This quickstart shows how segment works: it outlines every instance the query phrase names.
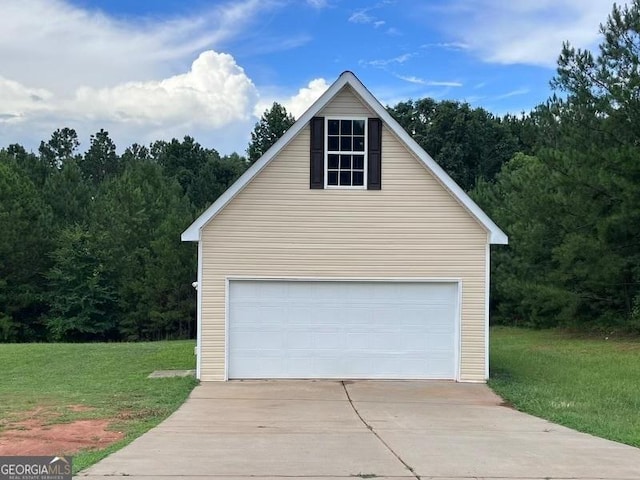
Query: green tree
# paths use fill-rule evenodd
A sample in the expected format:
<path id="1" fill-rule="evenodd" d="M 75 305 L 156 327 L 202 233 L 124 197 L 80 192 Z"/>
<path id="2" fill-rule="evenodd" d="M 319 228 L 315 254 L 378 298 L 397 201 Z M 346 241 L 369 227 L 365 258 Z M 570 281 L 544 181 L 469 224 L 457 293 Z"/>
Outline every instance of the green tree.
<path id="1" fill-rule="evenodd" d="M 202 209 L 213 200 L 201 191 L 201 182 L 200 173 L 210 156 L 218 157 L 218 153 L 214 150 L 210 151 L 204 148 L 191 137 L 185 136 L 182 142 L 174 139 L 169 142 L 161 141 L 155 142 L 151 147 L 150 155 L 153 160 L 163 167 L 166 175 L 177 180 L 183 192 L 197 209 Z"/>
<path id="2" fill-rule="evenodd" d="M 75 157 L 79 142 L 76 131 L 66 127 L 54 131 L 50 139 L 46 143 L 42 141 L 39 147 L 40 160 L 52 169 L 60 169 L 66 161 Z"/>
<path id="3" fill-rule="evenodd" d="M 451 101 L 437 102 L 429 97 L 416 101 L 402 102 L 388 109 L 392 115 L 425 151 L 429 153 L 462 188 L 468 191 L 475 185 L 476 179 L 481 178 L 487 180 L 493 179 L 502 165 L 519 150 L 518 140 L 512 133 L 510 125 L 481 108 L 472 109 L 468 104 Z"/>
<path id="4" fill-rule="evenodd" d="M 565 97 L 554 97 L 549 103 L 549 112 L 557 121 L 559 144 L 564 156 L 548 155 L 547 163 L 559 173 L 571 203 L 571 211 L 581 219 L 567 233 L 564 243 L 558 253 L 561 277 L 580 298 L 579 315 L 610 324 L 634 322 L 640 328 L 640 318 L 634 318 L 634 312 L 640 305 L 640 245 L 637 240 L 640 236 L 640 171 L 637 126 L 640 119 L 640 1 L 636 0 L 625 7 L 614 5 L 612 12 L 600 29 L 603 38 L 597 54 L 565 44 L 558 62 L 558 73 L 551 84 Z"/>
<path id="5" fill-rule="evenodd" d="M 191 336 L 193 332 L 193 310 L 195 303 L 195 293 L 192 287 L 195 253 L 194 246 L 180 242 L 180 234 L 185 224 L 192 220 L 189 203 L 176 180 L 165 176 L 161 166 L 151 162 L 129 163 L 122 175 L 105 182 L 95 202 L 93 228 L 100 233 L 98 250 L 104 263 L 109 265 L 113 273 L 112 286 L 115 290 L 118 306 L 119 318 L 117 326 L 120 338 L 128 340 L 161 339 Z"/>
<path id="6" fill-rule="evenodd" d="M 637 123 L 640 118 L 640 75 L 638 71 L 640 46 L 640 0 L 625 7 L 615 6 L 606 23 L 601 26 L 603 38 L 597 54 L 565 44 L 558 62 L 558 72 L 552 83 L 558 93 L 536 112 L 538 127 L 536 174 L 527 175 L 527 182 L 519 180 L 529 171 L 517 162 L 502 170 L 495 185 L 483 185 L 473 193 L 510 233 L 512 244 L 501 259 L 506 271 L 496 270 L 496 302 L 503 318 L 521 318 L 536 325 L 570 325 L 585 328 L 619 327 L 640 330 L 640 167 L 640 146 L 637 141 Z"/>
<path id="7" fill-rule="evenodd" d="M 270 109 L 265 110 L 259 122 L 256 123 L 254 129 L 251 134 L 251 140 L 247 149 L 248 160 L 251 165 L 257 160 L 295 123 L 295 118 L 286 111 L 285 107 L 275 101 Z"/>
<path id="8" fill-rule="evenodd" d="M 86 224 L 95 193 L 95 189 L 88 183 L 79 167 L 76 159 L 67 159 L 59 170 L 53 172 L 46 180 L 42 193 L 45 200 L 52 210 L 55 224 L 59 229 L 76 224 Z"/>
<path id="9" fill-rule="evenodd" d="M 75 341 L 108 340 L 117 338 L 116 325 L 119 314 L 117 307 L 115 286 L 113 280 L 113 270 L 102 253 L 100 246 L 101 242 L 96 233 L 90 231 L 78 225 L 63 228 L 58 237 L 51 255 L 54 264 L 48 273 L 50 311 L 46 321 L 50 340 L 59 341 Z"/>
<path id="10" fill-rule="evenodd" d="M 4 154 L 0 156 L 0 161 L 7 163 L 11 163 L 19 168 L 23 173 L 29 177 L 33 184 L 38 189 L 42 187 L 46 180 L 53 170 L 50 165 L 44 162 L 36 155 L 26 151 L 20 144 L 11 144 L 8 148 L 0 150 Z"/>
<path id="11" fill-rule="evenodd" d="M 45 290 L 44 275 L 49 266 L 48 252 L 51 247 L 51 213 L 31 180 L 13 163 L 7 160 L 7 152 L 0 152 L 0 341 L 27 341 L 42 340 L 44 336 L 44 328 L 41 321 L 46 311 L 46 303 L 43 296 Z"/>
<path id="12" fill-rule="evenodd" d="M 213 149 L 205 149 L 191 137 L 185 136 L 182 142 L 174 139 L 170 142 L 158 141 L 151 146 L 149 157 L 162 166 L 166 175 L 177 180 L 193 207 L 195 213 L 198 214 L 211 204 L 221 194 L 244 172 L 247 166 L 244 158 L 235 153 L 221 158 L 217 151 Z"/>
<path id="13" fill-rule="evenodd" d="M 188 136 L 183 141 L 157 142 L 149 147 L 133 144 L 119 158 L 115 145 L 104 129 L 93 135 L 86 154 L 77 153 L 78 137 L 71 128 L 54 131 L 50 140 L 41 144 L 37 156 L 16 144 L 0 151 L 0 341 L 35 341 L 136 340 L 192 337 L 195 333 L 195 291 L 191 285 L 195 277 L 195 247 L 180 241 L 181 231 L 247 169 L 247 160 L 235 153 L 222 158 L 214 149 L 205 149 Z"/>
<path id="14" fill-rule="evenodd" d="M 192 183 L 187 194 L 195 208 L 195 213 L 198 214 L 212 203 L 246 170 L 247 166 L 246 160 L 237 154 L 233 154 L 221 157 L 214 151 L 208 155 L 206 162 L 201 167 L 196 178 Z"/>
<path id="15" fill-rule="evenodd" d="M 86 179 L 96 186 L 109 177 L 118 174 L 121 170 L 121 162 L 116 152 L 116 146 L 109 136 L 107 131 L 102 129 L 90 137 L 90 146 L 83 158 L 79 160 L 79 165 Z"/>
<path id="16" fill-rule="evenodd" d="M 135 143 L 130 146 L 126 148 L 121 158 L 122 163 L 124 168 L 125 166 L 131 163 L 151 161 L 151 156 L 149 148 L 145 146 Z"/>
<path id="17" fill-rule="evenodd" d="M 561 244 L 563 229 L 557 222 L 565 216 L 559 213 L 561 196 L 557 195 L 555 174 L 538 157 L 519 154 L 505 164 L 492 183 L 481 179 L 470 194 L 509 235 L 509 245 L 492 248 L 492 296 L 492 322 L 541 327 L 558 326 L 562 312 L 570 316 L 575 308 L 575 299 L 553 282 L 552 274 L 557 268 L 552 252 Z"/>

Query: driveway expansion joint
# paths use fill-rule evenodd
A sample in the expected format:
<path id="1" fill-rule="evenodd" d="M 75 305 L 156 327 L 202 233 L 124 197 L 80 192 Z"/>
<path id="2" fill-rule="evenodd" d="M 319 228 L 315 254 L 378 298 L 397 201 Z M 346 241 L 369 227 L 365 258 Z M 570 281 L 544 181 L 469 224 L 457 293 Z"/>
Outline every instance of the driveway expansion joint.
<path id="1" fill-rule="evenodd" d="M 341 381 L 341 383 L 348 401 L 351 407 L 365 427 L 384 445 L 386 449 L 390 451 L 391 453 L 417 480 L 421 480 L 421 478 L 415 471 L 399 454 L 394 451 L 391 447 L 375 430 L 363 417 L 358 410 L 355 405 L 351 397 L 347 388 L 345 381 Z"/>

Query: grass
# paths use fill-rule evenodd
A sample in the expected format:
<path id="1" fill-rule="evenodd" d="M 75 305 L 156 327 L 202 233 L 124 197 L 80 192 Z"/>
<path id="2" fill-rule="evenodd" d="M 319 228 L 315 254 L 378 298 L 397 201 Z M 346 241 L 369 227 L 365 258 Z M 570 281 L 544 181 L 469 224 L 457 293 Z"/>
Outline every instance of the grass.
<path id="1" fill-rule="evenodd" d="M 0 344 L 0 431 L 3 424 L 38 407 L 43 407 L 56 414 L 54 424 L 80 419 L 115 419 L 111 427 L 126 434 L 122 440 L 101 451 L 84 451 L 74 456 L 74 473 L 85 468 L 125 445 L 160 422 L 182 404 L 196 384 L 196 379 L 190 378 L 147 379 L 147 375 L 156 369 L 195 369 L 194 341 L 172 341 L 170 342 L 87 344 Z M 74 411 L 79 404 L 89 408 L 84 411 Z"/>
<path id="2" fill-rule="evenodd" d="M 550 330 L 537 331 L 503 327 L 493 327 L 491 331 L 491 345 L 490 356 L 491 374 L 489 384 L 496 392 L 517 409 L 549 420 L 577 430 L 634 446 L 640 447 L 640 340 L 610 340 L 603 338 L 576 338 L 566 333 Z"/>

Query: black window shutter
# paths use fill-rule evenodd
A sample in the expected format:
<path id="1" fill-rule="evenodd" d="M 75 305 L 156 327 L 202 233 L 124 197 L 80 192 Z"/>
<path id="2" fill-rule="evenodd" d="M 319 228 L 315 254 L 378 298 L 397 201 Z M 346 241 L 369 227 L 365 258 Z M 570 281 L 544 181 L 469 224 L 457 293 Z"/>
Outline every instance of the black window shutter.
<path id="1" fill-rule="evenodd" d="M 324 189 L 324 117 L 313 117 L 310 122 L 310 189 Z"/>
<path id="2" fill-rule="evenodd" d="M 382 138 L 382 121 L 378 118 L 368 118 L 368 154 L 367 177 L 367 189 L 372 190 L 381 190 L 381 160 Z"/>

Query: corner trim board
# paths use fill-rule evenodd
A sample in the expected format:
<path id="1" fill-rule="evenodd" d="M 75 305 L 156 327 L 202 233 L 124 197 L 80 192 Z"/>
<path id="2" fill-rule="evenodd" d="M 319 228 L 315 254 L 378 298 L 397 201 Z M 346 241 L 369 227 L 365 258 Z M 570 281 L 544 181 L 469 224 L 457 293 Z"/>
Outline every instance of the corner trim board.
<path id="1" fill-rule="evenodd" d="M 489 306 L 490 298 L 490 245 L 488 242 L 485 247 L 486 251 L 485 258 L 485 280 L 484 284 L 485 292 L 485 297 L 484 301 L 485 305 L 484 319 L 485 325 L 485 380 L 488 380 L 490 375 L 489 354 L 490 343 L 489 340 L 490 331 L 489 327 L 490 321 L 490 304 Z"/>
<path id="2" fill-rule="evenodd" d="M 196 349 L 197 353 L 196 364 L 196 377 L 199 381 L 201 378 L 202 356 L 202 295 L 203 285 L 202 281 L 203 275 L 203 257 L 202 252 L 203 248 L 201 238 L 198 242 L 197 261 L 197 277 L 198 287 L 196 293 L 196 336 L 197 334 L 196 343 Z"/>

